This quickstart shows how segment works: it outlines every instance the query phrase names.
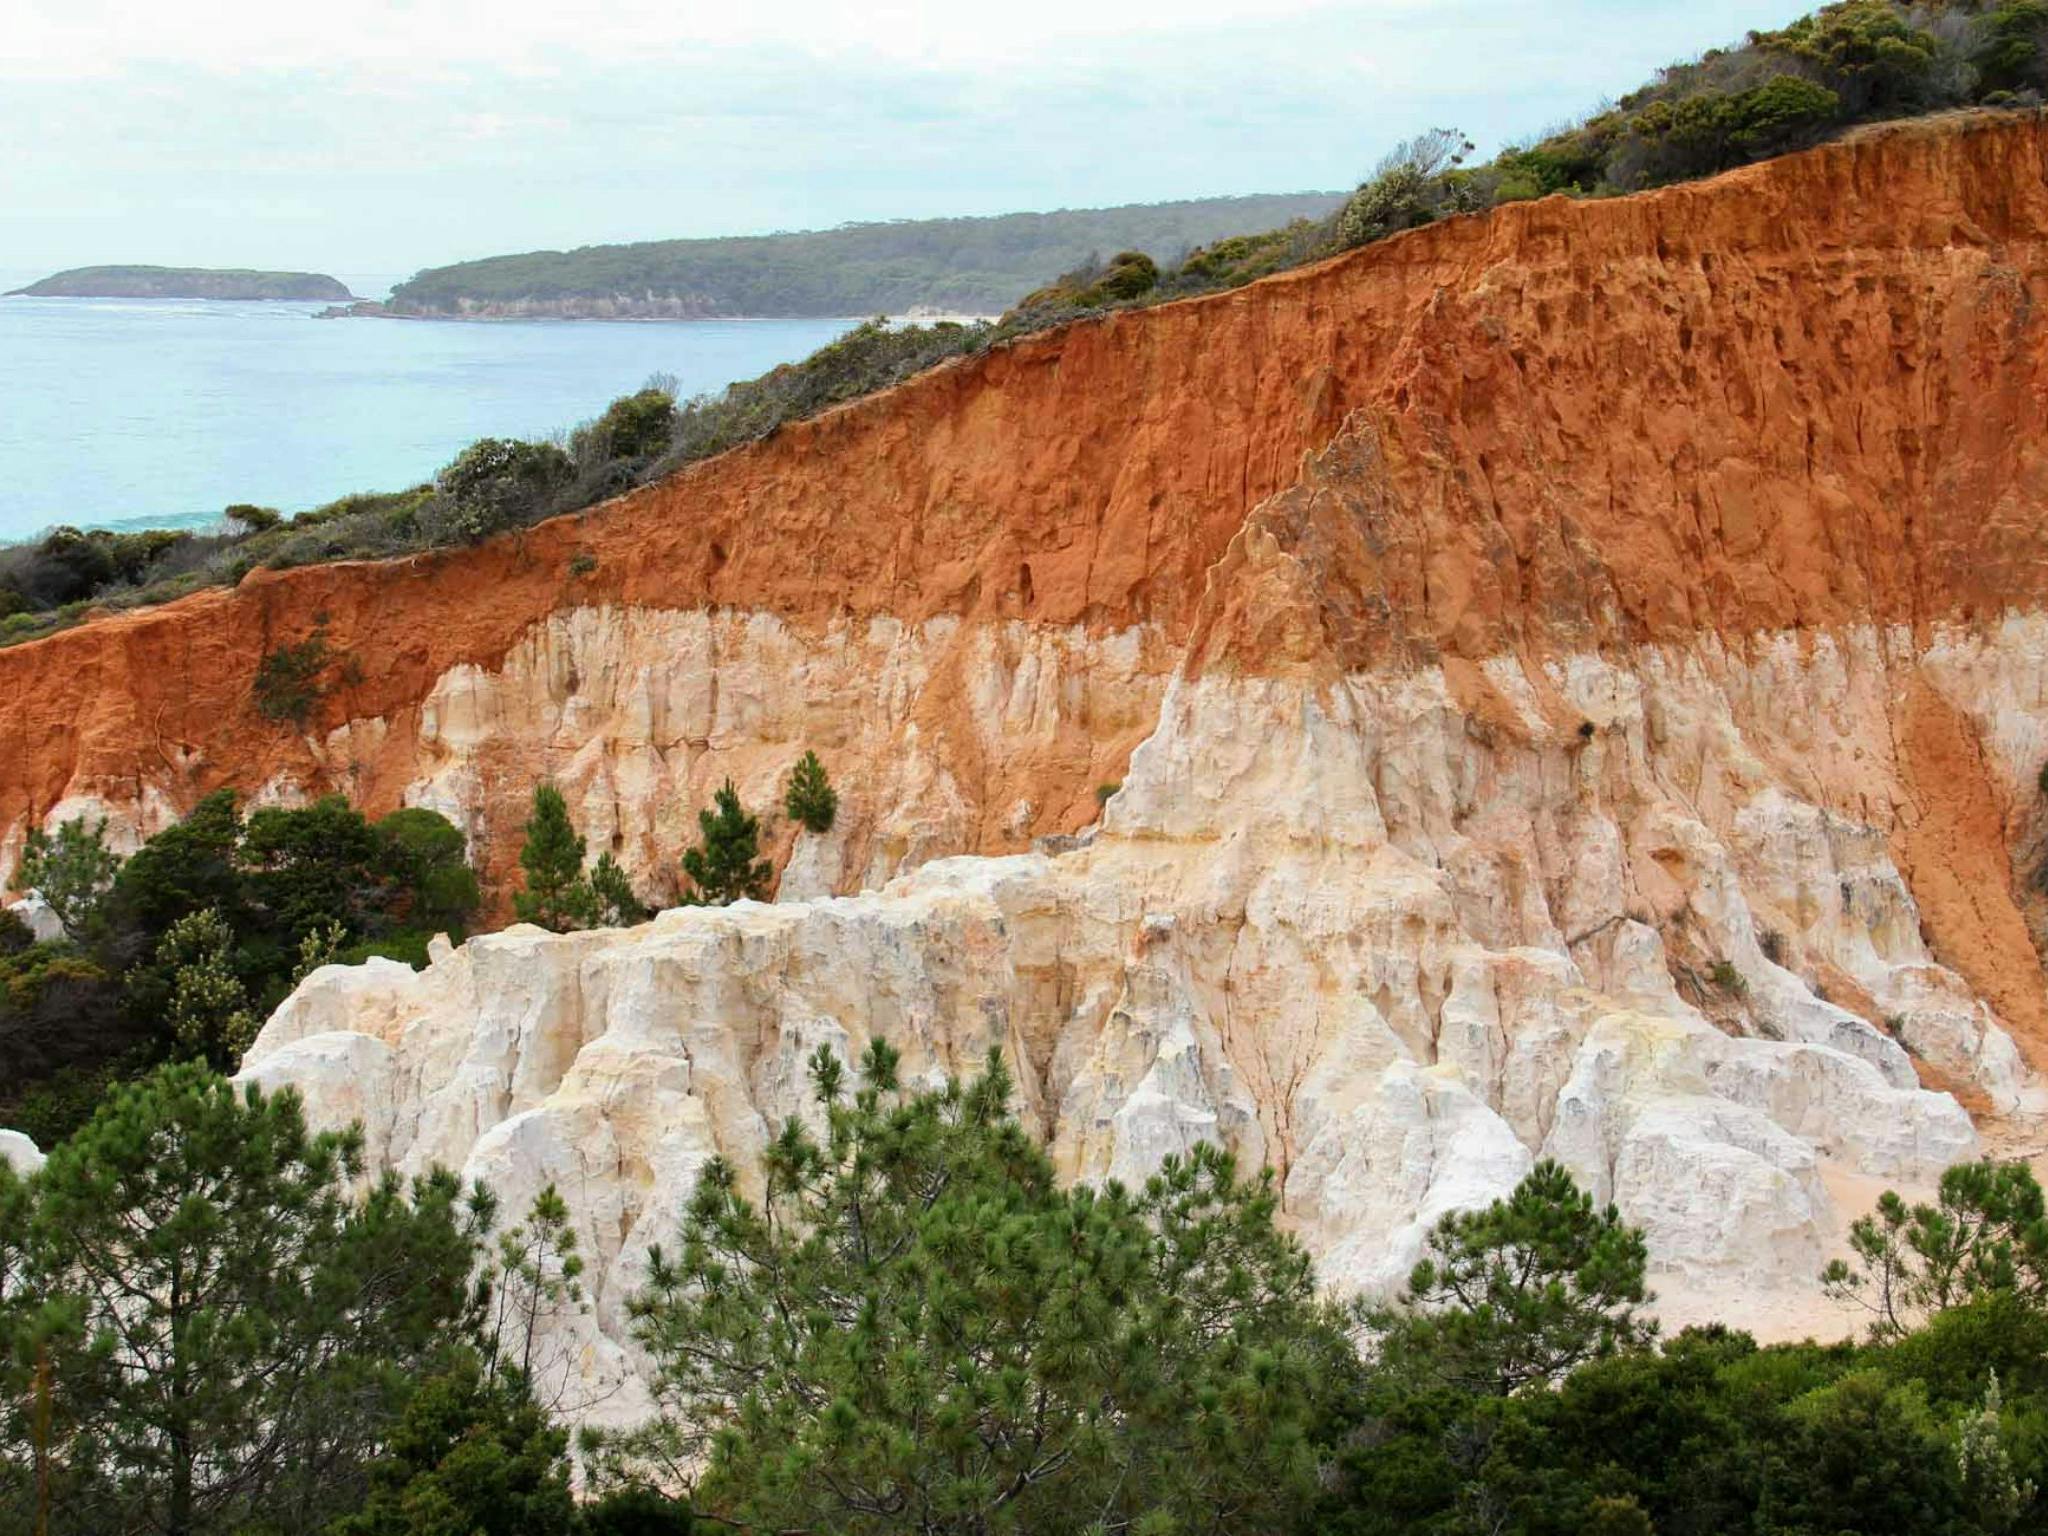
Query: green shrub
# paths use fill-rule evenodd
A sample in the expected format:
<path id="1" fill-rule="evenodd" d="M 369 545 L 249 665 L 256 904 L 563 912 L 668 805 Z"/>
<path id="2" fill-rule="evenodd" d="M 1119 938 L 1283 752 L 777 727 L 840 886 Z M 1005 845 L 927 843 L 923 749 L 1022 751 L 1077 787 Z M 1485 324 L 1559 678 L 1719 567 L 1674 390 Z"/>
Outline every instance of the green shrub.
<path id="1" fill-rule="evenodd" d="M 1888 0 L 1839 0 L 1772 32 L 1752 33 L 1752 44 L 1761 51 L 1785 56 L 1815 70 L 1823 83 L 1838 93 L 1851 114 L 1885 113 L 1927 103 L 1940 47 L 1934 35 L 1917 27 Z"/>
<path id="2" fill-rule="evenodd" d="M 320 677 L 334 659 L 322 628 L 317 627 L 308 638 L 296 644 L 278 647 L 266 652 L 259 663 L 253 689 L 254 702 L 260 715 L 266 720 L 303 727 L 324 692 Z"/>
<path id="3" fill-rule="evenodd" d="M 274 509 L 243 503 L 228 506 L 224 512 L 225 519 L 240 524 L 245 531 L 252 533 L 262 532 L 277 527 L 283 520 L 282 514 Z"/>
<path id="4" fill-rule="evenodd" d="M 1444 213 L 1470 211 L 1463 183 L 1450 180 L 1450 173 L 1460 166 L 1474 146 L 1456 129 L 1437 128 L 1400 144 L 1382 160 L 1373 177 L 1359 188 L 1337 217 L 1337 239 L 1342 247 L 1359 246 L 1432 221 Z"/>
<path id="5" fill-rule="evenodd" d="M 500 530 L 533 521 L 554 509 L 554 500 L 574 476 L 574 466 L 568 455 L 552 444 L 486 437 L 465 449 L 436 479 L 440 495 L 452 508 L 451 528 L 462 538 L 474 543 Z"/>
<path id="6" fill-rule="evenodd" d="M 398 961 L 423 971 L 431 961 L 427 949 L 433 935 L 425 931 L 401 930 L 376 939 L 363 941 L 340 949 L 335 954 L 333 963 L 344 965 L 359 965 L 371 958 L 384 958 Z"/>
<path id="7" fill-rule="evenodd" d="M 631 460 L 651 458 L 667 450 L 675 428 L 675 397 L 666 390 L 649 388 L 615 400 L 590 429 L 594 445 L 610 458 Z"/>
<path id="8" fill-rule="evenodd" d="M 2039 92 L 2048 85 L 2048 5 L 2041 0 L 2012 0 L 1985 17 L 1970 59 L 1986 92 L 1985 104 L 1993 104 L 1992 97 L 2015 100 L 2019 92 Z"/>
<path id="9" fill-rule="evenodd" d="M 32 948 L 37 942 L 32 928 L 17 910 L 11 907 L 0 907 L 0 960 L 18 954 Z"/>

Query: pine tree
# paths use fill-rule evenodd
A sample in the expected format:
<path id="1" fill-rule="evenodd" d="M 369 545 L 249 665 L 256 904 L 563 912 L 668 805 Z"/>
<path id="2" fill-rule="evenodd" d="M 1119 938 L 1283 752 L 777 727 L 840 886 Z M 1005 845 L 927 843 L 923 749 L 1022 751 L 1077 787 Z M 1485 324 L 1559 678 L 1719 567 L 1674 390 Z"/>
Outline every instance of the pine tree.
<path id="1" fill-rule="evenodd" d="M 1648 1253 L 1641 1229 L 1626 1226 L 1614 1205 L 1599 1209 L 1560 1163 L 1539 1162 L 1504 1201 L 1444 1216 L 1430 1233 L 1427 1255 L 1412 1270 L 1400 1307 L 1375 1313 L 1383 1360 L 1415 1366 L 1466 1391 L 1507 1397 L 1531 1384 L 1556 1381 L 1582 1363 L 1644 1345 L 1656 1327 L 1637 1316 L 1637 1309 L 1650 1299 L 1644 1284 Z"/>
<path id="2" fill-rule="evenodd" d="M 1848 1238 L 1854 1261 L 1833 1260 L 1821 1274 L 1822 1286 L 1834 1300 L 1870 1311 L 1873 1339 L 1902 1338 L 1915 1323 L 1988 1294 L 2010 1292 L 2039 1301 L 2048 1297 L 2048 1198 L 2026 1162 L 1987 1158 L 1951 1166 L 1942 1175 L 1935 1204 L 1909 1204 L 1889 1189 L 1879 1198 L 1874 1212 L 1853 1222 Z"/>
<path id="3" fill-rule="evenodd" d="M 595 899 L 582 873 L 586 842 L 571 824 L 564 798 L 555 784 L 544 782 L 535 786 L 520 862 L 525 874 L 525 888 L 513 898 L 518 918 L 559 933 L 590 926 L 597 917 Z"/>
<path id="4" fill-rule="evenodd" d="M 597 911 L 597 925 L 607 927 L 630 927 L 645 921 L 649 915 L 648 907 L 638 898 L 626 873 L 607 850 L 590 872 L 589 882 Z"/>
<path id="5" fill-rule="evenodd" d="M 682 865 L 692 885 L 685 903 L 723 906 L 740 899 L 765 899 L 773 871 L 770 862 L 758 861 L 759 819 L 745 812 L 729 777 L 715 796 L 715 810 L 699 810 L 701 843 L 683 854 Z"/>
<path id="6" fill-rule="evenodd" d="M 791 819 L 811 831 L 822 834 L 830 831 L 835 821 L 838 798 L 815 751 L 807 750 L 792 770 L 785 798 L 785 811 Z"/>
<path id="7" fill-rule="evenodd" d="M 896 1051 L 876 1040 L 853 1071 L 823 1047 L 810 1058 L 822 1138 L 792 1117 L 749 1181 L 720 1159 L 702 1170 L 676 1253 L 649 1252 L 650 1287 L 630 1307 L 654 1362 L 663 1417 L 635 1436 L 599 1448 L 600 1476 L 647 1480 L 652 1469 L 689 1469 L 698 1516 L 741 1529 L 953 1533 L 1004 1531 L 1197 1531 L 1219 1536 L 1289 1530 L 1317 1485 L 1312 1437 L 1352 1370 L 1349 1342 L 1317 1299 L 1308 1256 L 1273 1224 L 1278 1200 L 1271 1173 L 1243 1181 L 1229 1155 L 1206 1146 L 1167 1160 L 1145 1189 L 1062 1187 L 1047 1156 L 1009 1111 L 1010 1075 L 995 1054 L 979 1080 L 916 1093 L 905 1088 Z"/>
<path id="8" fill-rule="evenodd" d="M 567 1536 L 582 1530 L 570 1484 L 566 1431 L 554 1426 L 516 1377 L 491 1379 L 472 1355 L 461 1354 L 441 1373 L 422 1381 L 396 1426 L 384 1455 L 369 1467 L 369 1492 L 361 1507 L 328 1526 L 322 1536 Z"/>
<path id="9" fill-rule="evenodd" d="M 358 1199 L 349 1188 L 362 1172 L 360 1132 L 313 1134 L 295 1095 L 237 1086 L 196 1064 L 180 1064 L 118 1089 L 27 1185 L 0 1176 L 0 1304 L 16 1295 L 67 1325 L 37 1340 L 52 1410 L 43 1431 L 69 1531 L 154 1531 L 169 1536 L 248 1530 L 315 1531 L 360 1499 L 357 1469 L 378 1449 L 414 1381 L 467 1321 L 483 1203 L 442 1172 L 406 1185 L 389 1175 Z M 0 1443 L 12 1459 L 14 1401 L 0 1403 Z"/>
<path id="10" fill-rule="evenodd" d="M 584 1306 L 580 1278 L 584 1267 L 566 1202 L 552 1182 L 538 1194 L 523 1221 L 498 1236 L 496 1260 L 490 1278 L 490 1313 L 480 1334 L 486 1379 L 494 1383 L 509 1374 L 548 1409 L 560 1409 L 574 1362 L 558 1347 L 551 1349 L 544 1333 L 557 1318 Z"/>

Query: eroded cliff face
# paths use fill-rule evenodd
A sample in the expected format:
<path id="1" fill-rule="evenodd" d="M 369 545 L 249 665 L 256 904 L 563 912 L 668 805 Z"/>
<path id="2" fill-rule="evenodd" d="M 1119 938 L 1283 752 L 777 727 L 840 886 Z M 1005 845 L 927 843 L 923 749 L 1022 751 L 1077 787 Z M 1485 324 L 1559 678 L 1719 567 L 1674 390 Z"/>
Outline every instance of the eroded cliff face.
<path id="1" fill-rule="evenodd" d="M 562 1346 L 594 1413 L 637 1411 L 621 1311 L 647 1244 L 665 1239 L 706 1156 L 748 1157 L 802 1098 L 802 1056 L 887 1033 L 917 1072 L 971 1071 L 992 1043 L 1017 1062 L 1024 1105 L 1072 1177 L 1135 1177 L 1192 1140 L 1219 1137 L 1281 1172 L 1287 1214 L 1341 1285 L 1396 1282 L 1437 1214 L 1506 1190 L 1537 1155 L 1555 1155 L 1647 1229 L 1666 1316 L 1735 1315 L 1767 1332 L 1828 1326 L 1813 1275 L 1875 1186 L 1921 1184 L 1977 1147 L 2033 1148 L 2048 1027 L 2031 873 L 2042 857 L 2035 773 L 2048 753 L 2048 327 L 2048 126 L 2034 116 L 1894 129 L 1699 185 L 1611 203 L 1542 202 L 1436 227 L 1235 293 L 1077 327 L 950 367 L 598 510 L 477 550 L 404 564 L 295 571 L 0 654 L 0 814 L 12 826 L 102 806 L 139 833 L 220 782 L 436 805 L 465 823 L 502 881 L 533 780 L 557 777 L 588 830 L 657 888 L 722 777 L 765 806 L 800 750 L 818 748 L 843 796 L 831 838 L 779 832 L 780 902 L 667 913 L 643 929 L 555 938 L 522 928 L 474 941 L 417 975 L 388 964 L 316 973 L 267 1025 L 246 1070 L 304 1088 L 319 1119 L 363 1118 L 381 1159 L 465 1166 L 518 1204 L 553 1179 L 575 1207 L 598 1283 Z M 258 725 L 247 692 L 263 645 L 299 638 L 319 616 L 358 666 L 304 737 Z"/>

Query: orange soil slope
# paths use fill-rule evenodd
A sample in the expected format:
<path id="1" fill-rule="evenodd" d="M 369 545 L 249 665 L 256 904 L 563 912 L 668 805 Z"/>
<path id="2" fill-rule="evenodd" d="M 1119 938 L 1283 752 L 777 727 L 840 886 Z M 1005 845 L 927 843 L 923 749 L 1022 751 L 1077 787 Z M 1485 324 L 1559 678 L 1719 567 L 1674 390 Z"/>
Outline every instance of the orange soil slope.
<path id="1" fill-rule="evenodd" d="M 211 787 L 314 774 L 305 742 L 255 715 L 250 686 L 261 653 L 322 623 L 361 674 L 322 703 L 319 730 L 365 716 L 401 721 L 451 665 L 496 662 L 539 617 L 581 603 L 766 610 L 801 628 L 842 616 L 1009 618 L 1101 629 L 1145 621 L 1176 642 L 1201 630 L 1211 663 L 1259 670 L 1302 641 L 1265 632 L 1275 617 L 1202 601 L 1256 537 L 1288 540 L 1318 496 L 1342 497 L 1341 535 L 1295 542 L 1319 635 L 1347 665 L 1844 623 L 1979 618 L 2048 594 L 2048 435 L 2048 119 L 2008 115 L 1903 126 L 1705 182 L 1614 202 L 1544 201 L 1450 222 L 1225 295 L 1084 323 L 945 368 L 609 504 L 470 551 L 277 573 L 0 652 L 0 828 L 76 792 L 186 804 Z M 1316 481 L 1301 466 L 1349 425 Z M 374 811 L 403 781 L 369 780 Z M 568 574 L 579 550 L 596 557 L 593 575 Z"/>

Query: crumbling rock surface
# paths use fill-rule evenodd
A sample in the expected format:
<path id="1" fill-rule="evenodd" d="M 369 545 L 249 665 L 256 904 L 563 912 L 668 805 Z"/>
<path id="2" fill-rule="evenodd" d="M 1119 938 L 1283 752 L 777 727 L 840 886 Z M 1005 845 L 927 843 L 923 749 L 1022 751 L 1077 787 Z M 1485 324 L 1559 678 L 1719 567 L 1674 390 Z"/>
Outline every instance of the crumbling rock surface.
<path id="1" fill-rule="evenodd" d="M 2033 1147 L 2048 1051 L 2037 770 L 2048 755 L 2048 329 L 2048 124 L 2030 114 L 1901 126 L 1699 184 L 1614 202 L 1541 201 L 1437 226 L 1233 293 L 1075 326 L 950 366 L 596 510 L 458 554 L 282 573 L 0 654 L 0 826 L 103 809 L 135 837 L 226 781 L 284 799 L 341 787 L 374 809 L 430 803 L 468 827 L 502 902 L 532 782 L 556 777 L 585 829 L 660 892 L 711 788 L 728 775 L 762 808 L 805 747 L 820 751 L 842 796 L 829 837 L 776 828 L 779 902 L 667 912 L 642 929 L 553 937 L 520 927 L 440 951 L 423 974 L 385 963 L 316 972 L 265 1026 L 246 1073 L 303 1089 L 318 1120 L 362 1119 L 380 1161 L 489 1177 L 514 1209 L 551 1180 L 569 1197 L 591 1265 L 593 1310 L 561 1331 L 559 1367 L 593 1417 L 642 1407 L 622 1314 L 648 1244 L 666 1239 L 706 1157 L 749 1158 L 803 1099 L 804 1055 L 886 1034 L 920 1075 L 973 1071 L 991 1045 L 1015 1061 L 1022 1107 L 1070 1178 L 1140 1178 L 1166 1152 L 1211 1138 L 1279 1170 L 1287 1213 L 1336 1285 L 1396 1285 L 1437 1215 L 1506 1191 L 1537 1156 L 1554 1156 L 1646 1229 L 1666 1317 L 1733 1316 L 1767 1334 L 1840 1326 L 1814 1283 L 1848 1216 L 1885 1183 L 1917 1188 L 1977 1149 Z M 302 735 L 257 721 L 247 695 L 263 645 L 300 638 L 316 620 L 356 662 Z"/>

